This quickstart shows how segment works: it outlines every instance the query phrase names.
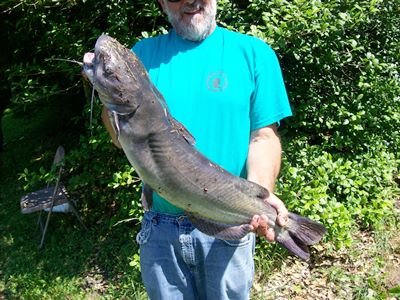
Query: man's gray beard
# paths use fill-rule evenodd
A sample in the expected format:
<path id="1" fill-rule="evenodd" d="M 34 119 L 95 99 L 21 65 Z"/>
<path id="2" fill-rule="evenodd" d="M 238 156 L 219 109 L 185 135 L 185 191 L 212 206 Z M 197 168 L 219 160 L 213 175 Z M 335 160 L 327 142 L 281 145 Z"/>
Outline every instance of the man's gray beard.
<path id="1" fill-rule="evenodd" d="M 193 21 L 188 25 L 183 24 L 178 15 L 176 15 L 172 12 L 167 9 L 164 11 L 167 15 L 168 19 L 171 24 L 175 29 L 177 34 L 183 38 L 188 40 L 197 42 L 205 39 L 211 32 L 210 32 L 215 23 L 216 11 L 216 7 L 211 0 L 210 5 L 204 6 L 204 19 L 200 22 Z M 192 5 L 188 5 L 188 7 L 198 7 L 197 2 L 199 1 L 195 1 Z"/>

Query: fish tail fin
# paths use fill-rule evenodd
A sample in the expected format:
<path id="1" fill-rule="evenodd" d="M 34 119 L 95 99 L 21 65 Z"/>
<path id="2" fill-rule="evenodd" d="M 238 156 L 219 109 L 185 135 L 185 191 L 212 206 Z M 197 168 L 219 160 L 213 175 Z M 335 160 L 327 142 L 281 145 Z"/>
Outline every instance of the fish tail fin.
<path id="1" fill-rule="evenodd" d="M 292 253 L 298 256 L 304 260 L 308 259 L 310 255 L 309 250 L 307 246 L 312 245 L 318 243 L 326 232 L 326 228 L 321 224 L 319 223 L 293 213 L 289 213 L 289 217 L 288 224 L 279 233 L 276 238 L 276 241 L 286 248 Z"/>
<path id="2" fill-rule="evenodd" d="M 276 240 L 276 241 L 288 250 L 288 251 L 304 260 L 308 260 L 310 256 L 309 250 L 307 246 L 296 238 L 295 236 L 290 235 L 289 231 L 282 231 L 281 233 L 277 235 Z"/>
<path id="3" fill-rule="evenodd" d="M 289 219 L 295 223 L 287 228 L 290 234 L 295 236 L 299 240 L 303 243 L 307 245 L 313 245 L 317 243 L 321 240 L 323 236 L 326 232 L 326 228 L 322 224 L 307 218 L 298 215 L 293 213 L 289 213 Z"/>

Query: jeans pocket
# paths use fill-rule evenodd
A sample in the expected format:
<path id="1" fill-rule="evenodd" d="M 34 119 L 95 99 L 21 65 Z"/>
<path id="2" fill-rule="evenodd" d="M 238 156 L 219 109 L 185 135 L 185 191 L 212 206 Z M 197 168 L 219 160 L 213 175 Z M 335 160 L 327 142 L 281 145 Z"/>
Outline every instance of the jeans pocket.
<path id="1" fill-rule="evenodd" d="M 148 240 L 149 240 L 151 232 L 151 228 L 152 224 L 151 221 L 146 218 L 143 218 L 141 226 L 141 230 L 139 232 L 136 237 L 136 242 L 140 245 L 146 244 Z"/>
<path id="2" fill-rule="evenodd" d="M 230 246 L 234 247 L 238 247 L 245 246 L 252 242 L 254 234 L 252 233 L 250 233 L 248 234 L 242 238 L 237 240 L 223 240 L 224 243 Z"/>

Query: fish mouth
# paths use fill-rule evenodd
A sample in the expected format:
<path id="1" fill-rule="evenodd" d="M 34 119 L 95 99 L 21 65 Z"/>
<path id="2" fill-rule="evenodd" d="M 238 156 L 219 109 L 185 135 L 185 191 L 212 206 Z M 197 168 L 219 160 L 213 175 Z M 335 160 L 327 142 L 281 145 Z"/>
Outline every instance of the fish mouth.
<path id="1" fill-rule="evenodd" d="M 120 105 L 114 101 L 113 101 L 106 96 L 113 90 L 108 86 L 112 86 L 109 82 L 110 78 L 107 75 L 107 70 L 105 60 L 105 56 L 106 48 L 105 48 L 107 41 L 103 39 L 96 43 L 94 52 L 88 52 L 84 54 L 82 71 L 83 73 L 91 83 L 99 95 L 104 95 L 99 97 L 104 105 L 111 111 L 120 111 Z"/>
<path id="2" fill-rule="evenodd" d="M 114 86 L 115 88 L 115 80 L 114 71 L 116 64 L 116 60 L 115 56 L 118 56 L 118 53 L 112 51 L 112 43 L 110 38 L 105 35 L 101 35 L 97 40 L 94 50 L 94 52 L 88 52 L 84 54 L 82 71 L 86 76 L 98 92 L 101 92 L 102 89 L 107 90 Z"/>
<path id="3" fill-rule="evenodd" d="M 94 71 L 93 72 L 94 65 L 95 55 L 93 52 L 89 52 L 84 54 L 83 64 L 82 69 L 83 74 L 93 83 L 93 79 Z"/>
<path id="4" fill-rule="evenodd" d="M 131 71 L 124 66 L 123 62 L 125 58 L 125 48 L 112 38 L 106 35 L 101 35 L 97 40 L 95 45 L 94 52 L 88 52 L 84 54 L 82 72 L 91 83 L 93 87 L 96 91 L 101 101 L 108 110 L 123 115 L 135 112 L 138 104 L 134 101 L 130 101 L 129 90 L 133 93 L 136 92 L 131 89 L 133 82 L 129 75 Z M 122 92 L 128 89 L 128 93 Z"/>
<path id="5" fill-rule="evenodd" d="M 83 61 L 84 66 L 88 67 L 89 66 L 93 66 L 93 62 L 95 58 L 95 54 L 92 52 L 88 52 L 86 53 L 85 53 Z"/>

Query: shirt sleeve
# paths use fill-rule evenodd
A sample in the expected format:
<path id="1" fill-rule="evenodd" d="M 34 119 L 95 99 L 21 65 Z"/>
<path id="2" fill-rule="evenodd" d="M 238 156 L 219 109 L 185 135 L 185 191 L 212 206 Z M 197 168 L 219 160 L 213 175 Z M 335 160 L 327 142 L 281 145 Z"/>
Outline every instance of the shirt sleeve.
<path id="1" fill-rule="evenodd" d="M 131 51 L 132 51 L 139 57 L 141 57 L 142 53 L 141 41 L 139 41 L 134 45 L 132 46 Z"/>
<path id="2" fill-rule="evenodd" d="M 251 109 L 250 113 L 251 127 L 252 131 L 278 122 L 284 118 L 292 115 L 292 113 L 282 75 L 281 69 L 276 55 L 272 48 L 260 40 L 260 42 L 255 49 L 254 65 L 255 71 L 254 73 L 255 87 L 251 100 Z"/>

